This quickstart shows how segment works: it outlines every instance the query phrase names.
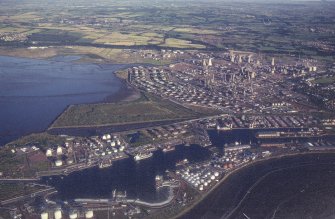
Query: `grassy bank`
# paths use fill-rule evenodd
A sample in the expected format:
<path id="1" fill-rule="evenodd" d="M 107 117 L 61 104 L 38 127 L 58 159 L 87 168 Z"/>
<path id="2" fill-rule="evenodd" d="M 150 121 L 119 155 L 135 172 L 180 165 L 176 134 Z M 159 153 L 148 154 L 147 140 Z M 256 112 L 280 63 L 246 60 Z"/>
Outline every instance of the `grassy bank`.
<path id="1" fill-rule="evenodd" d="M 202 115 L 202 114 L 186 108 L 170 101 L 162 99 L 149 95 L 143 95 L 140 99 L 131 102 L 109 103 L 95 104 L 73 105 L 68 108 L 51 126 L 51 128 L 88 127 L 122 125 L 144 123 L 158 122 L 197 118 Z"/>

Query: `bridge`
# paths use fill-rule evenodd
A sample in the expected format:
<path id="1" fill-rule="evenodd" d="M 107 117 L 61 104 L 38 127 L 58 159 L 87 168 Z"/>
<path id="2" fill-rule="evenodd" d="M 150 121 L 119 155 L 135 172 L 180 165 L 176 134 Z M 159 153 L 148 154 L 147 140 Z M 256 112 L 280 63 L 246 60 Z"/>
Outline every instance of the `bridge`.
<path id="1" fill-rule="evenodd" d="M 153 208 L 161 208 L 165 206 L 170 204 L 173 201 L 174 197 L 174 188 L 178 186 L 174 185 L 165 186 L 165 187 L 169 187 L 169 193 L 167 199 L 159 202 L 151 202 L 143 201 L 139 199 L 125 199 L 124 201 L 125 203 L 142 205 L 143 206 Z M 104 204 L 108 205 L 115 204 L 118 202 L 108 199 L 75 199 L 74 201 L 78 203 L 84 203 Z"/>

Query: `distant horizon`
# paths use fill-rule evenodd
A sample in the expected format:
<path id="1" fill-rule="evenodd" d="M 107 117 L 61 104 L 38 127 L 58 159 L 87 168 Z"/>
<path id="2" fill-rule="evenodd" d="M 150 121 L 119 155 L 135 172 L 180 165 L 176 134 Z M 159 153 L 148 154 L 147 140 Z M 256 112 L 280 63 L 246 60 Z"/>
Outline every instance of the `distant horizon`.
<path id="1" fill-rule="evenodd" d="M 2 0 L 0 3 L 7 2 L 15 3 L 20 2 L 51 2 L 49 1 L 56 2 L 60 2 L 65 1 L 70 3 L 71 2 L 87 2 L 91 3 L 104 2 L 150 2 L 157 2 L 162 1 L 166 3 L 169 2 L 220 2 L 232 2 L 230 3 L 237 2 L 262 2 L 266 3 L 273 2 L 285 3 L 304 2 L 335 2 L 335 0 L 97 0 L 93 2 L 90 0 Z"/>

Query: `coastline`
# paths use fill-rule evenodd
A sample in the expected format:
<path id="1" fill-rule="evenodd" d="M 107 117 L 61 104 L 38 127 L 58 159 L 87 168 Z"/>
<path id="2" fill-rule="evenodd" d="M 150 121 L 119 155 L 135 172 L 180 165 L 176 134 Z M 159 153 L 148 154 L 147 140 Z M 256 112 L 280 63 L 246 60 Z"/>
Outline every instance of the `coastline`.
<path id="1" fill-rule="evenodd" d="M 133 101 L 140 98 L 140 93 L 135 89 L 128 84 L 127 81 L 121 78 L 116 73 L 136 64 L 133 64 L 127 64 L 120 67 L 120 69 L 114 70 L 110 73 L 120 85 L 119 89 L 114 94 L 110 94 L 104 97 L 100 100 L 98 100 L 92 103 L 93 104 L 113 103 L 120 102 Z M 57 115 L 52 119 L 45 129 L 41 129 L 40 131 L 36 131 L 32 130 L 22 135 L 16 136 L 16 138 L 12 139 L 8 142 L 4 141 L 3 144 L 0 144 L 0 147 L 3 147 L 7 145 L 17 141 L 27 136 L 34 134 L 40 134 L 45 133 L 51 128 L 53 123 L 70 107 L 77 104 L 70 104 L 65 106 L 63 110 Z M 0 55 L 1 56 L 13 58 L 19 58 L 37 60 L 44 60 L 48 61 L 55 57 L 62 56 L 68 56 L 69 54 L 56 54 L 52 56 L 42 57 L 25 57 L 10 55 Z M 97 65 L 106 64 L 113 64 L 120 65 L 116 63 L 107 62 L 102 63 L 84 62 L 89 64 L 89 63 Z M 85 104 L 90 104 L 89 102 Z"/>
<path id="2" fill-rule="evenodd" d="M 205 194 L 201 196 L 201 198 L 197 200 L 189 206 L 177 214 L 177 215 L 171 218 L 175 219 L 181 219 L 193 209 L 195 208 L 210 195 L 216 190 L 224 184 L 231 175 L 237 174 L 244 169 L 263 162 L 280 159 L 283 158 L 287 158 L 299 156 L 309 155 L 309 154 L 313 155 L 322 154 L 335 154 L 335 150 L 323 150 L 321 151 L 314 151 L 300 152 L 296 152 L 288 154 L 283 154 L 270 157 L 268 157 L 260 159 L 246 163 L 236 168 L 230 172 L 225 175 L 222 179 Z"/>
<path id="3" fill-rule="evenodd" d="M 92 103 L 85 103 L 88 104 L 104 104 L 121 102 L 134 101 L 139 98 L 141 97 L 140 93 L 132 87 L 130 86 L 126 80 L 122 78 L 117 75 L 117 71 L 114 71 L 113 74 L 117 80 L 119 80 L 121 84 L 120 89 L 114 94 L 107 96 L 102 100 Z M 49 130 L 53 129 L 53 125 L 56 120 L 70 108 L 73 106 L 80 105 L 84 105 L 82 104 L 70 104 L 51 122 L 46 130 L 44 130 L 45 132 Z M 77 127 L 75 128 L 79 128 L 81 127 Z"/>

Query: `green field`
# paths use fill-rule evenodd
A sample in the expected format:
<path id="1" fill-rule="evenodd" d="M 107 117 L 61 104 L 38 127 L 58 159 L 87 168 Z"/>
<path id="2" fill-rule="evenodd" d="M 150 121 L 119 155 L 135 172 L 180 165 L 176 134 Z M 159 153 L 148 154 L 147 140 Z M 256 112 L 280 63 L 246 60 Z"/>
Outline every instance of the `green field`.
<path id="1" fill-rule="evenodd" d="M 191 41 L 178 39 L 176 38 L 168 38 L 164 41 L 166 42 L 160 46 L 166 47 L 181 48 L 182 48 L 202 49 L 206 47 L 205 46 L 198 44 L 193 44 Z"/>
<path id="2" fill-rule="evenodd" d="M 16 197 L 17 196 L 27 195 L 37 191 L 44 187 L 38 186 L 34 187 L 26 184 L 22 182 L 14 183 L 7 183 L 1 182 L 0 185 L 0 201 L 1 201 Z"/>
<path id="3" fill-rule="evenodd" d="M 315 80 L 315 83 L 320 84 L 330 84 L 335 83 L 335 76 L 331 77 L 329 77 L 319 78 Z"/>
<path id="4" fill-rule="evenodd" d="M 42 149 L 42 150 L 46 150 L 49 147 L 60 145 L 64 144 L 65 140 L 66 139 L 60 136 L 51 135 L 46 133 L 38 133 L 36 134 L 32 134 L 25 136 L 22 137 L 14 141 L 7 144 L 7 146 L 14 146 L 12 147 L 21 146 L 31 146 L 33 145 Z M 1 157 L 1 152 L 0 154 L 0 159 Z"/>
<path id="5" fill-rule="evenodd" d="M 195 118 L 202 115 L 191 110 L 166 100 L 161 100 L 154 97 L 150 97 L 148 98 L 142 98 L 141 100 L 130 102 L 103 104 L 98 104 L 76 105 L 71 106 L 52 124 L 51 128 L 78 127 L 106 126 L 119 125 L 134 124 L 154 122 L 158 122 L 188 119 Z"/>
<path id="6" fill-rule="evenodd" d="M 146 0 L 140 2 L 129 0 L 131 1 L 111 1 L 103 9 L 96 6 L 88 6 L 83 3 L 83 7 L 79 7 L 74 10 L 69 10 L 60 2 L 56 2 L 52 5 L 40 2 L 39 8 L 28 2 L 12 7 L 4 5 L 0 9 L 0 33 L 23 33 L 29 36 L 27 40 L 29 44 L 58 45 L 87 46 L 94 47 L 134 49 L 142 48 L 158 50 L 164 48 L 221 50 L 230 49 L 257 52 L 301 55 L 309 58 L 324 57 L 333 60 L 334 47 L 333 43 L 335 39 L 333 32 L 334 28 L 334 3 L 329 3 L 329 7 L 311 2 L 304 1 L 299 4 L 292 4 L 288 3 L 280 4 L 246 3 L 242 4 L 235 2 L 228 4 L 221 1 L 193 1 L 189 2 L 177 1 L 172 4 L 168 2 L 154 2 Z M 17 45 L 17 41 L 6 45 Z M 295 16 L 301 13 L 305 16 Z M 49 10 L 40 10 L 45 7 Z"/>

